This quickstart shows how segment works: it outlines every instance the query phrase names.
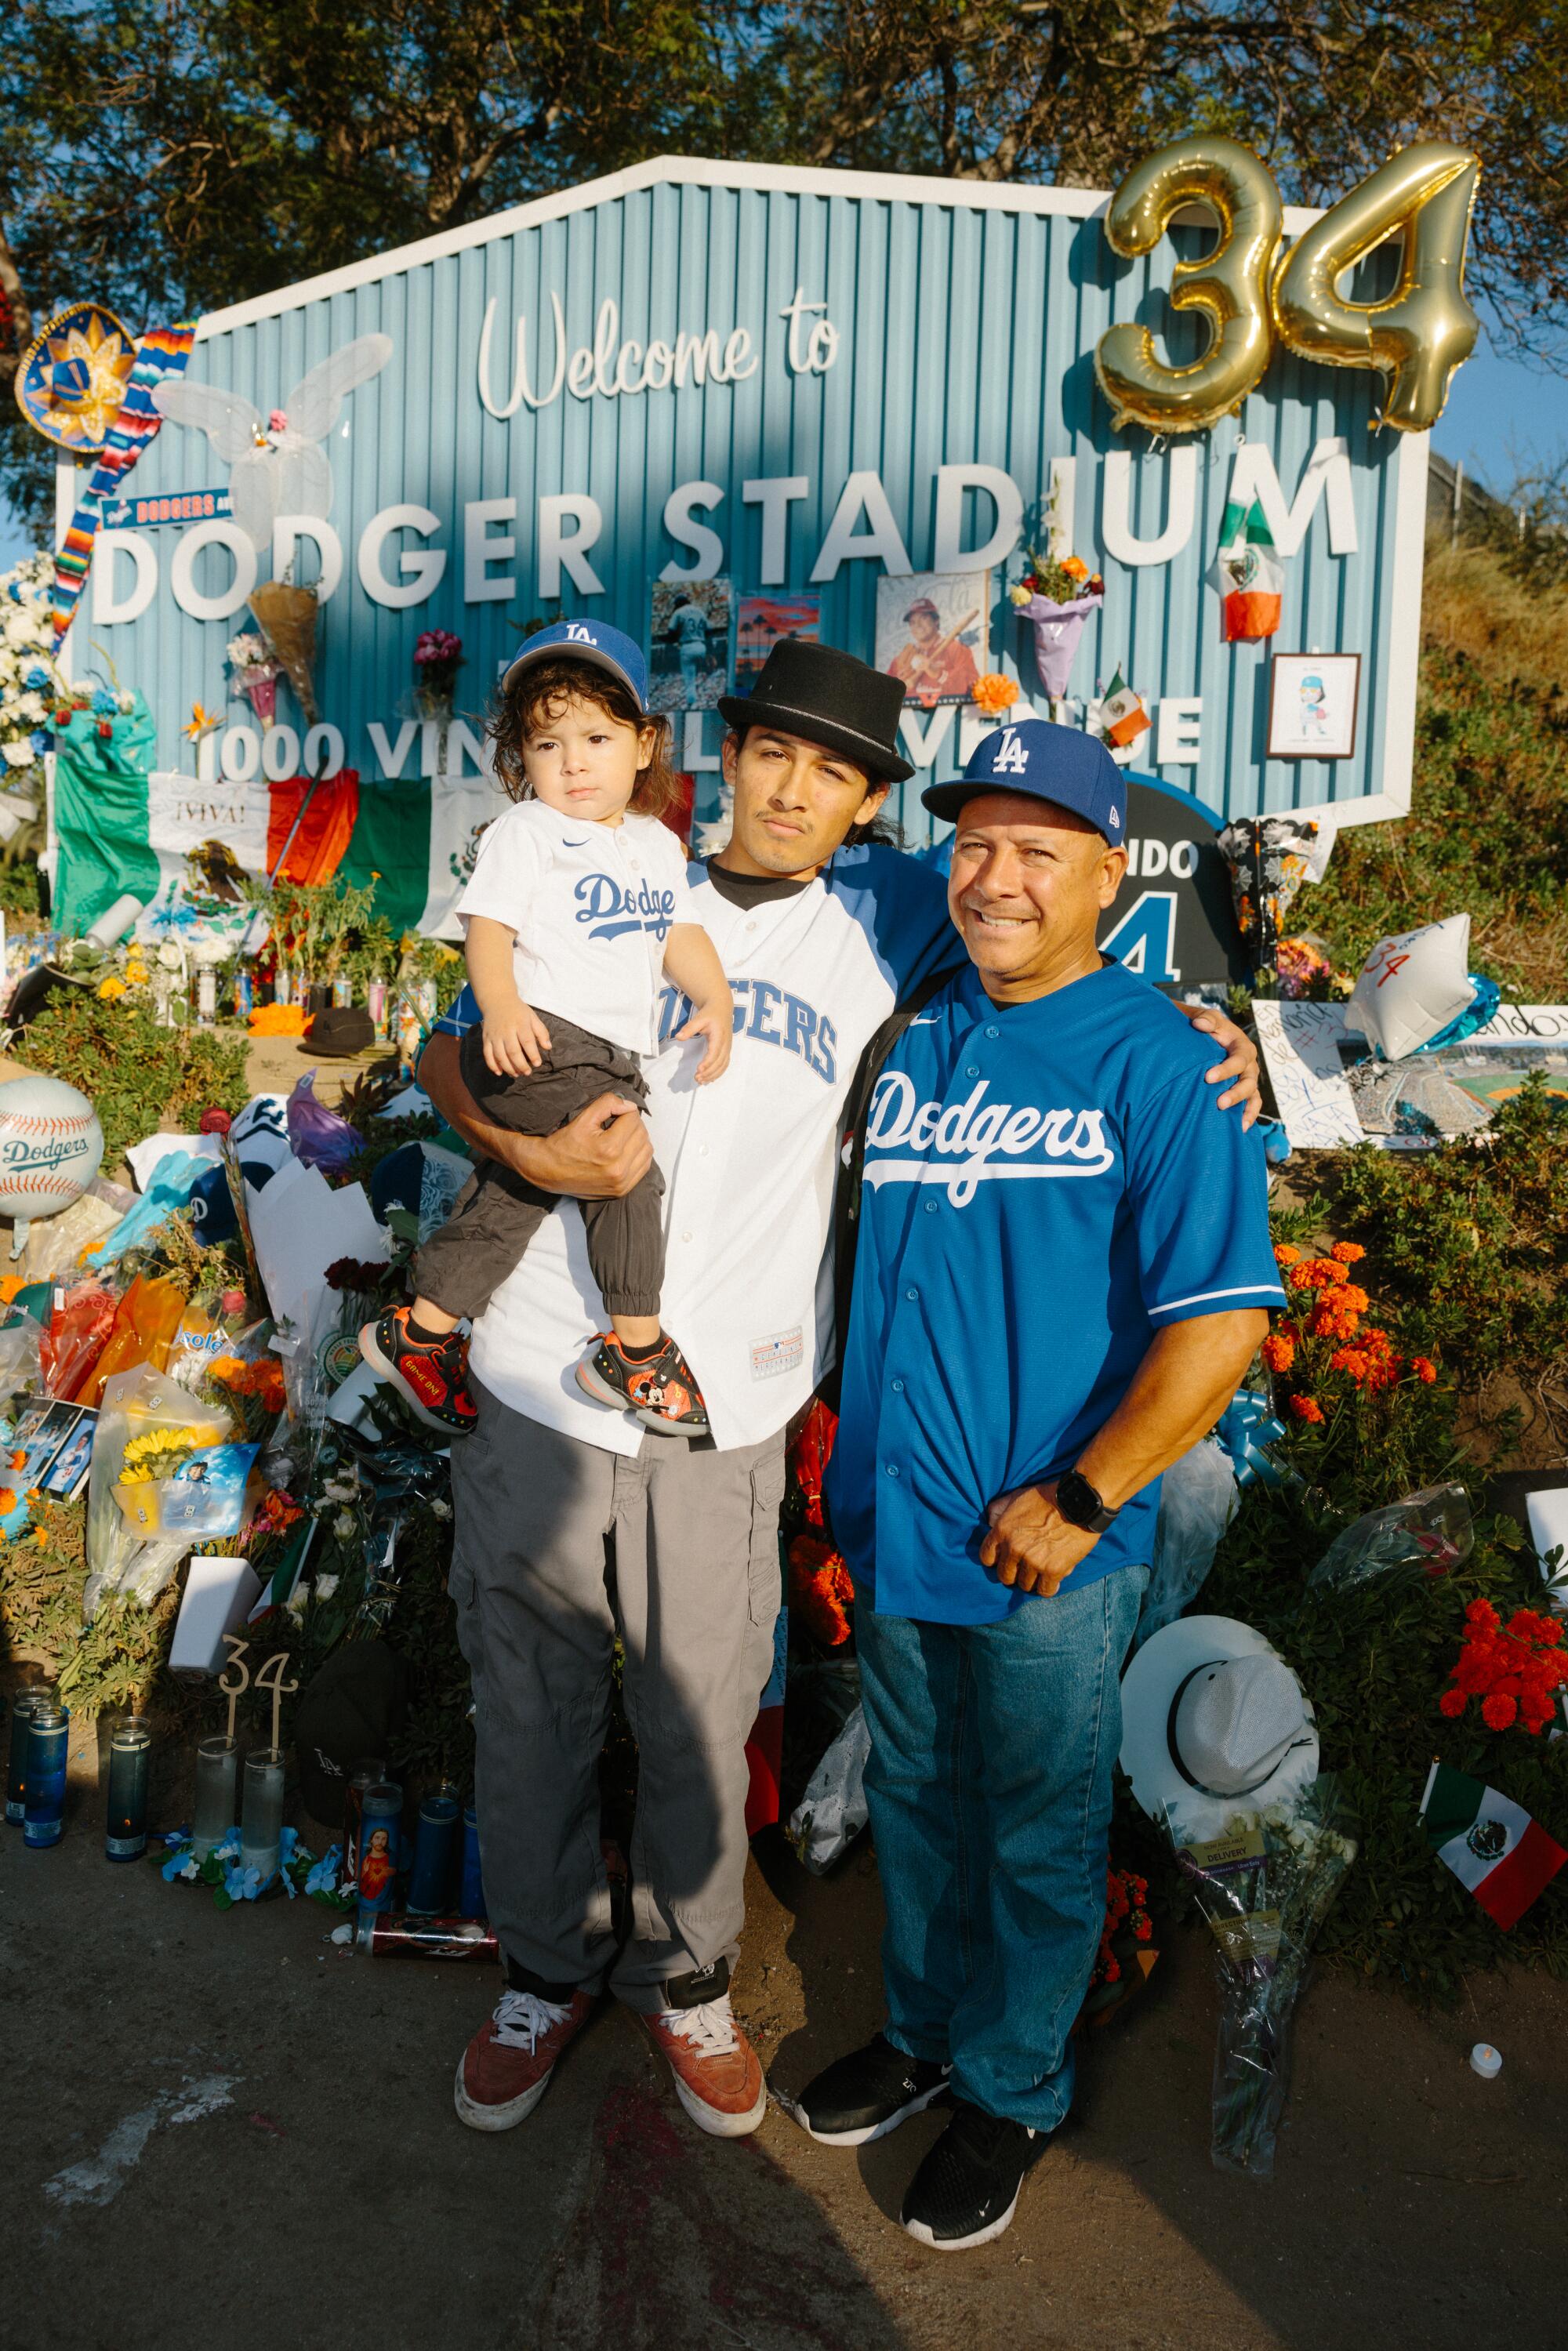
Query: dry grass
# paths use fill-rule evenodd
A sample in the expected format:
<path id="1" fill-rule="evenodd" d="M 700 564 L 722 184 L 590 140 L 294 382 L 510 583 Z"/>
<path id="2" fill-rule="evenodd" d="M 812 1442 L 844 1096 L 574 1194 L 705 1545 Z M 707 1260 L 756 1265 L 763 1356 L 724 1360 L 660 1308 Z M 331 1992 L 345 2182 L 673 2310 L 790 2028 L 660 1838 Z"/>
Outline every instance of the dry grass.
<path id="1" fill-rule="evenodd" d="M 1452 549 L 1434 540 L 1428 544 L 1423 588 L 1422 633 L 1427 645 L 1468 657 L 1496 684 L 1515 679 L 1553 696 L 1568 695 L 1568 595 L 1530 590 L 1507 575 L 1491 550 L 1466 543 Z"/>

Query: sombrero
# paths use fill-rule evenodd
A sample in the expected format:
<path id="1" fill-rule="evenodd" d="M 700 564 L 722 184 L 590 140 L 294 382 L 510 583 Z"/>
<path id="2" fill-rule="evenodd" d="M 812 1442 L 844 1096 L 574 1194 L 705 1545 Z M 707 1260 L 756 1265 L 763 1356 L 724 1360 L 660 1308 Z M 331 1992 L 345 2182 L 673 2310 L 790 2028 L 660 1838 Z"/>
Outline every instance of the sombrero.
<path id="1" fill-rule="evenodd" d="M 135 336 L 122 321 L 101 305 L 83 302 L 57 313 L 48 320 L 26 350 L 15 378 L 17 403 L 29 423 L 47 440 L 75 455 L 99 455 L 124 400 L 137 355 Z"/>

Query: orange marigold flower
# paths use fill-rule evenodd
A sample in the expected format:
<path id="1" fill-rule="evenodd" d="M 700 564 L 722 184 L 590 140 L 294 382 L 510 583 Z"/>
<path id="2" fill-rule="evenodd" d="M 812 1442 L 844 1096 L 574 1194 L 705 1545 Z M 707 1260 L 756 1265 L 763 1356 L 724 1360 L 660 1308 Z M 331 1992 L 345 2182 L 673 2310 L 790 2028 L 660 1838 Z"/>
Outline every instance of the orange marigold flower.
<path id="1" fill-rule="evenodd" d="M 1312 1270 L 1318 1278 L 1320 1286 L 1335 1287 L 1345 1282 L 1348 1279 L 1344 1266 L 1333 1257 L 1316 1259 L 1312 1263 Z"/>
<path id="2" fill-rule="evenodd" d="M 1313 1397 L 1306 1395 L 1292 1395 L 1289 1400 L 1289 1409 L 1301 1421 L 1311 1424 L 1322 1424 L 1325 1417 L 1321 1405 Z"/>
<path id="3" fill-rule="evenodd" d="M 16 1505 L 17 1498 L 16 1492 L 8 1488 L 0 1488 L 0 1514 L 8 1514 Z"/>
<path id="4" fill-rule="evenodd" d="M 1518 1703 L 1515 1698 L 1500 1692 L 1494 1692 L 1483 1700 L 1481 1709 L 1483 1719 L 1490 1728 L 1495 1730 L 1505 1729 L 1512 1725 L 1518 1711 Z"/>
<path id="5" fill-rule="evenodd" d="M 1331 1252 L 1333 1258 L 1347 1266 L 1358 1262 L 1367 1254 L 1363 1245 L 1342 1241 L 1334 1244 Z"/>
<path id="6" fill-rule="evenodd" d="M 26 1451 L 22 1449 L 12 1451 L 10 1458 L 10 1468 L 15 1470 L 20 1470 L 25 1467 L 26 1457 Z"/>
<path id="7" fill-rule="evenodd" d="M 1463 1713 L 1467 1701 L 1465 1691 L 1458 1688 L 1450 1688 L 1444 1692 L 1438 1701 L 1439 1710 L 1444 1716 L 1453 1719 Z"/>
<path id="8" fill-rule="evenodd" d="M 1260 1350 L 1263 1362 L 1271 1372 L 1283 1373 L 1290 1369 L 1294 1358 L 1295 1345 L 1293 1339 L 1282 1333 L 1272 1333 L 1264 1339 Z"/>
<path id="9" fill-rule="evenodd" d="M 1331 1356 L 1331 1368 L 1346 1373 L 1353 1381 L 1359 1383 L 1366 1377 L 1369 1367 L 1368 1359 L 1363 1351 L 1343 1346 Z"/>
<path id="10" fill-rule="evenodd" d="M 1411 1368 L 1421 1384 L 1431 1384 L 1437 1380 L 1437 1368 L 1430 1359 L 1421 1356 L 1411 1358 Z"/>
<path id="11" fill-rule="evenodd" d="M 1276 1244 L 1272 1251 L 1277 1264 L 1282 1269 L 1291 1267 L 1297 1264 L 1301 1257 L 1301 1251 L 1291 1244 Z"/>
<path id="12" fill-rule="evenodd" d="M 1355 1284 L 1346 1283 L 1337 1293 L 1338 1299 L 1346 1309 L 1359 1314 L 1368 1311 L 1370 1304 L 1369 1295 L 1364 1290 Z"/>
<path id="13" fill-rule="evenodd" d="M 1312 1266 L 1304 1263 L 1292 1266 L 1289 1273 L 1289 1281 L 1291 1288 L 1301 1290 L 1316 1287 Z"/>

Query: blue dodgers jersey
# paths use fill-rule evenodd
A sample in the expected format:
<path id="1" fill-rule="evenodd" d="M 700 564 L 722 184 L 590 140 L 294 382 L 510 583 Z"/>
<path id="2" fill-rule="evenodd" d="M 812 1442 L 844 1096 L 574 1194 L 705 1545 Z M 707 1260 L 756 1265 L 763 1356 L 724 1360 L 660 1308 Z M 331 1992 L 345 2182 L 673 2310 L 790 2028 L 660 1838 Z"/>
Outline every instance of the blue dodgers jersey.
<path id="1" fill-rule="evenodd" d="M 968 967 L 913 1022 L 892 1052 L 872 1098 L 840 1427 L 827 1481 L 834 1535 L 856 1578 L 873 1587 L 878 1612 L 955 1624 L 995 1622 L 1026 1602 L 978 1563 L 988 1503 L 998 1495 L 1066 1471 L 1121 1400 L 1156 1331 L 1168 1322 L 1284 1302 L 1270 1240 L 1263 1144 L 1202 1080 L 1220 1050 L 1143 980 L 1113 963 L 1030 1005 L 997 1008 Z M 1128 1501 L 1071 1579 L 1071 1589 L 1152 1555 L 1159 1480 Z"/>

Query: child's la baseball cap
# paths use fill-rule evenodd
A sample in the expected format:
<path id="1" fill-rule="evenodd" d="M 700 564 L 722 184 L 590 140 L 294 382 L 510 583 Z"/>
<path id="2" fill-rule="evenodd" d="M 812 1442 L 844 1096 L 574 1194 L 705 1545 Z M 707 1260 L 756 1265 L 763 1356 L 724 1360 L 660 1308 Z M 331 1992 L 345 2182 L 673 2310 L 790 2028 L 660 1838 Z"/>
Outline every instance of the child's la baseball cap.
<path id="1" fill-rule="evenodd" d="M 524 642 L 502 673 L 501 690 L 509 691 L 529 668 L 543 661 L 568 657 L 601 668 L 624 684 L 633 695 L 641 711 L 647 708 L 647 671 L 642 649 L 629 635 L 597 621 L 562 621 L 538 631 Z"/>
<path id="2" fill-rule="evenodd" d="M 1124 845 L 1125 834 L 1126 783 L 1102 740 L 1070 727 L 1035 718 L 1001 727 L 983 737 L 969 759 L 962 779 L 930 787 L 922 793 L 922 805 L 937 817 L 957 823 L 968 800 L 991 792 L 1009 792 L 1055 803 L 1084 817 L 1113 847 Z"/>

